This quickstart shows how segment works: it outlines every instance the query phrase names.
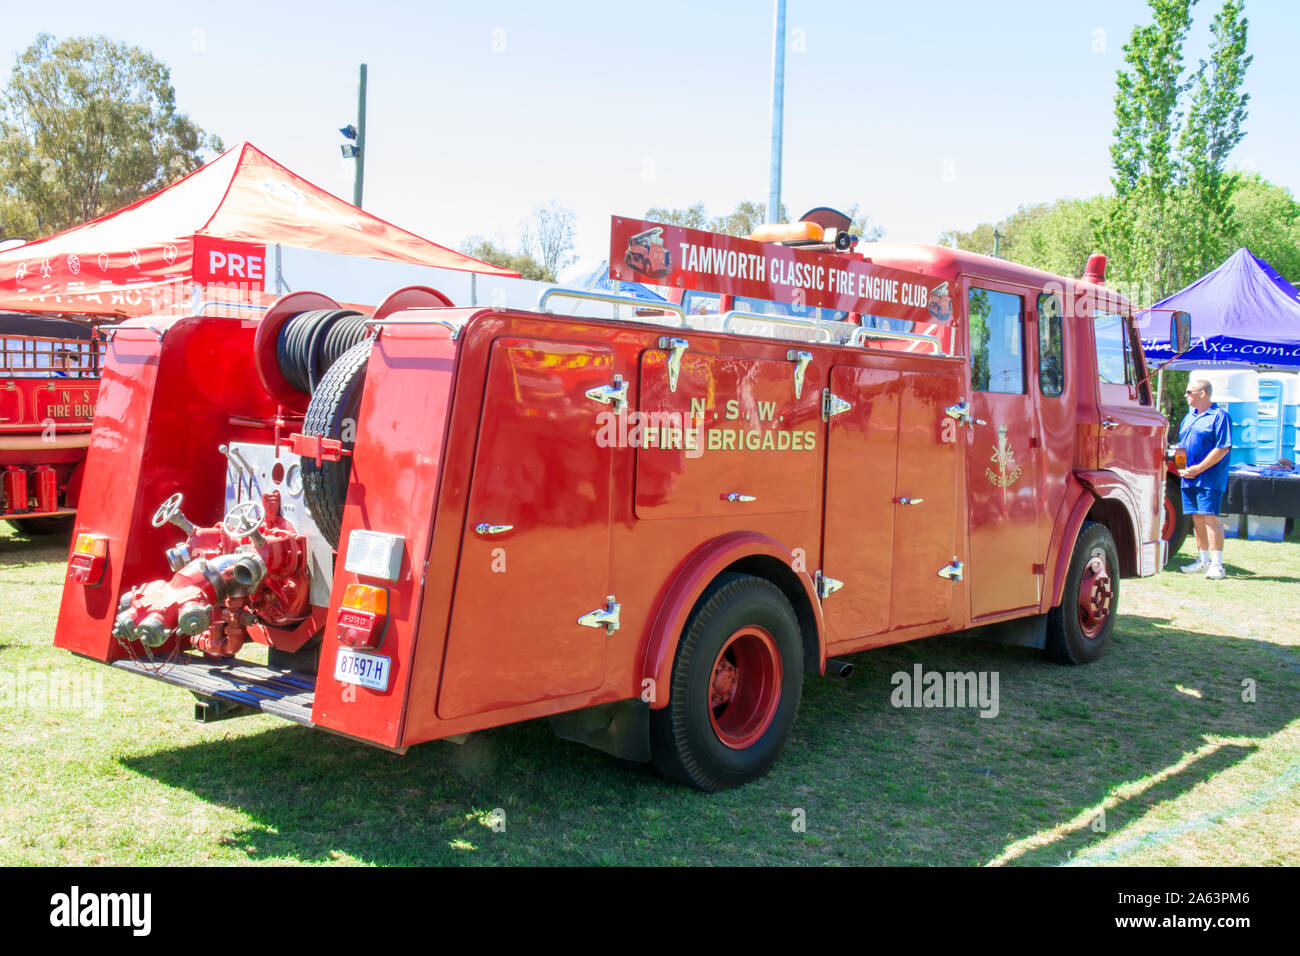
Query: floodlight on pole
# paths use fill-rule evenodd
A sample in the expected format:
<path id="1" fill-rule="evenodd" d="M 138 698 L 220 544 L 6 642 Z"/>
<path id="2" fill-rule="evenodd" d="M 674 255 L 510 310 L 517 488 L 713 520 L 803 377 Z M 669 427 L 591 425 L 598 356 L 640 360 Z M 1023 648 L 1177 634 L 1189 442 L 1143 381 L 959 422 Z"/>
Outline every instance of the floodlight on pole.
<path id="1" fill-rule="evenodd" d="M 358 104 L 356 125 L 350 124 L 337 130 L 343 137 L 354 142 L 339 145 L 344 159 L 352 159 L 356 162 L 354 178 L 354 205 L 361 209 L 363 190 L 365 150 L 367 65 L 363 63 L 360 67 L 358 90 Z"/>

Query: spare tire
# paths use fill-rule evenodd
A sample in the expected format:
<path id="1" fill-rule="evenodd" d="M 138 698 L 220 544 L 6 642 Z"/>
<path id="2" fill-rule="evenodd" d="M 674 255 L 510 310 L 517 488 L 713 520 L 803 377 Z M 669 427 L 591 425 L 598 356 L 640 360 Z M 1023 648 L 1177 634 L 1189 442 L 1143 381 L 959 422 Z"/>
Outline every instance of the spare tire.
<path id="1" fill-rule="evenodd" d="M 307 410 L 302 434 L 341 441 L 344 450 L 351 450 L 355 441 L 356 424 L 372 341 L 369 337 L 353 346 L 329 368 L 316 386 Z M 319 466 L 314 458 L 302 457 L 301 462 L 305 503 L 317 526 L 333 548 L 337 549 L 351 468 L 351 456 L 344 456 L 338 461 L 321 460 Z"/>

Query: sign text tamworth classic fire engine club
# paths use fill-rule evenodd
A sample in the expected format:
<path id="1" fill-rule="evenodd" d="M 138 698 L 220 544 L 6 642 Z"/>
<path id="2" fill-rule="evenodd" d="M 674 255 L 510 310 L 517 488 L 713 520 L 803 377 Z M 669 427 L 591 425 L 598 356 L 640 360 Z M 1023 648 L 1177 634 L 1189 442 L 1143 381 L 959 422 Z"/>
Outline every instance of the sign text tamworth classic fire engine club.
<path id="1" fill-rule="evenodd" d="M 610 277 L 617 280 L 643 282 L 724 295 L 733 295 L 917 321 L 934 321 L 943 317 L 929 314 L 930 286 L 937 282 L 920 274 L 850 258 L 650 222 L 613 217 L 611 232 Z"/>

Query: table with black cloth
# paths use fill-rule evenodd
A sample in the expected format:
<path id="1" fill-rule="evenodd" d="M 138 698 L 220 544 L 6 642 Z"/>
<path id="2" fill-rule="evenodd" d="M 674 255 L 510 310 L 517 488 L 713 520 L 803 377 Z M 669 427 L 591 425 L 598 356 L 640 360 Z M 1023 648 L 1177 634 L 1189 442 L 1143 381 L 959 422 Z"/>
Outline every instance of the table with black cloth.
<path id="1" fill-rule="evenodd" d="M 1300 472 L 1277 471 L 1258 474 L 1237 471 L 1231 474 L 1223 505 L 1223 513 L 1262 516 L 1300 517 Z"/>

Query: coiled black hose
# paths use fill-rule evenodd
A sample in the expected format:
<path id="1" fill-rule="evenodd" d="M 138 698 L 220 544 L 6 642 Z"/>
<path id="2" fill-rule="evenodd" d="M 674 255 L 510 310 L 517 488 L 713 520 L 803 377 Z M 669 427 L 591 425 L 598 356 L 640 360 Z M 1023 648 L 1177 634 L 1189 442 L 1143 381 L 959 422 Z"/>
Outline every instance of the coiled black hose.
<path id="1" fill-rule="evenodd" d="M 311 310 L 292 316 L 281 329 L 277 344 L 277 359 L 282 372 L 289 383 L 295 388 L 310 395 L 325 373 L 346 351 L 365 337 L 367 316 L 352 310 Z"/>

